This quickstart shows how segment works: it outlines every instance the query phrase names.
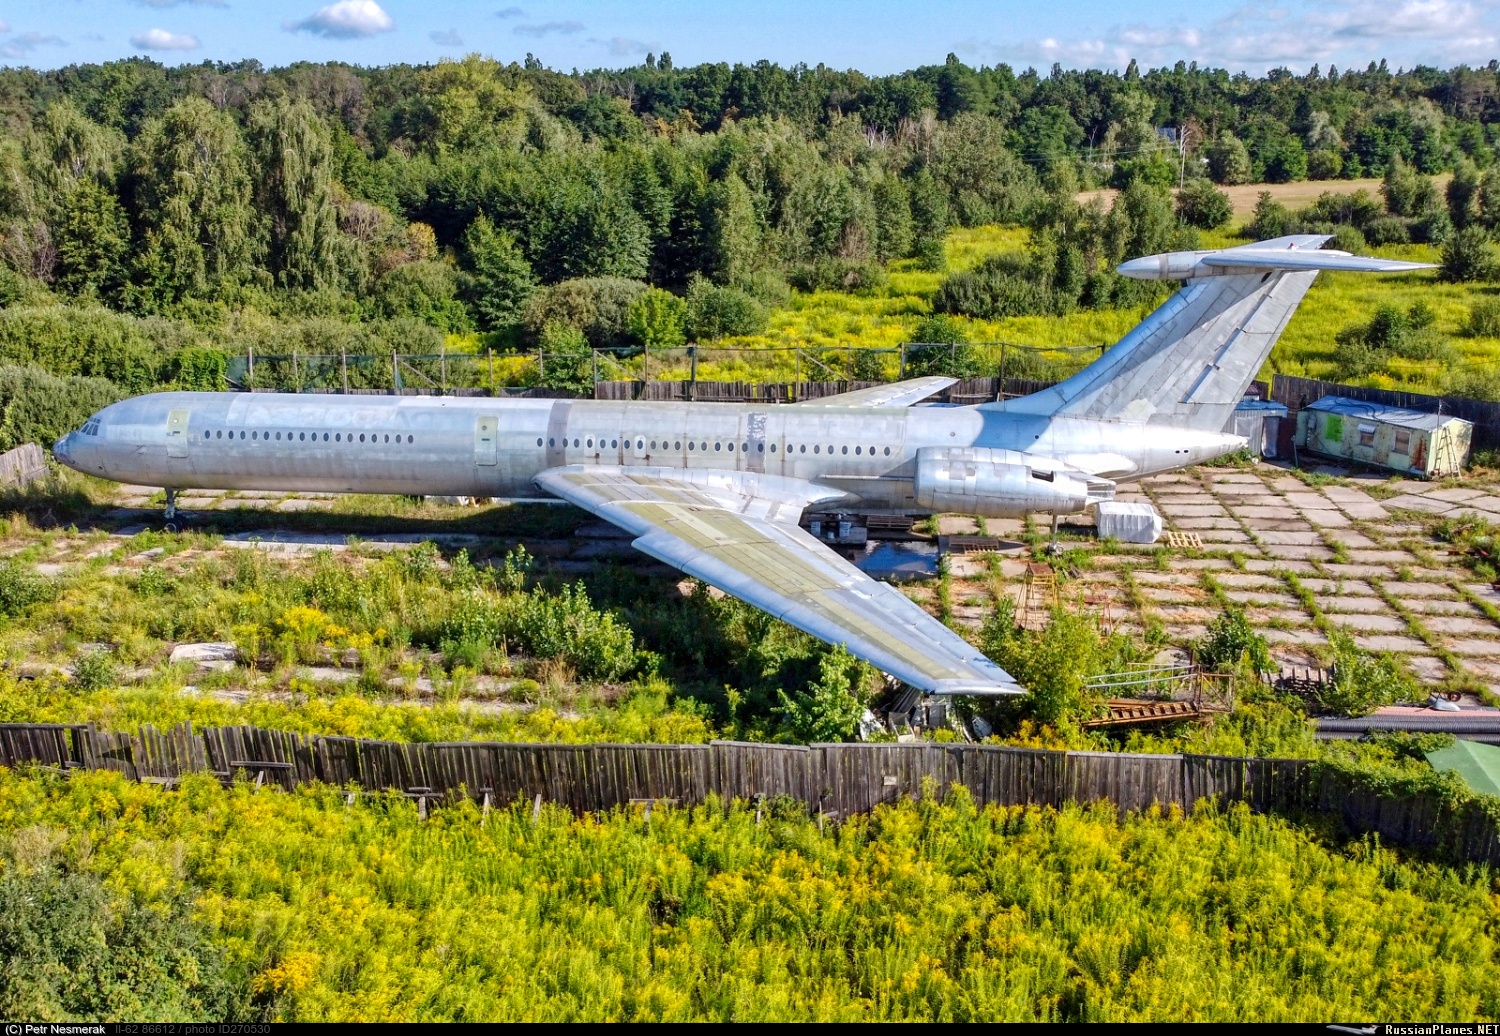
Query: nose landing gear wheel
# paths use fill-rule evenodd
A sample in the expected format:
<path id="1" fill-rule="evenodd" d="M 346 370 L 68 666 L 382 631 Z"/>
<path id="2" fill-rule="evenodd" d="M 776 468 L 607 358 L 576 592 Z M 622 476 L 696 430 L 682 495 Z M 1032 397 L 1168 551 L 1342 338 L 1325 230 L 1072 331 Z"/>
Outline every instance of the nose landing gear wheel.
<path id="1" fill-rule="evenodd" d="M 176 499 L 177 491 L 169 488 L 166 492 L 166 503 L 164 513 L 164 521 L 163 530 L 170 534 L 177 534 L 183 530 L 184 524 L 177 514 Z"/>

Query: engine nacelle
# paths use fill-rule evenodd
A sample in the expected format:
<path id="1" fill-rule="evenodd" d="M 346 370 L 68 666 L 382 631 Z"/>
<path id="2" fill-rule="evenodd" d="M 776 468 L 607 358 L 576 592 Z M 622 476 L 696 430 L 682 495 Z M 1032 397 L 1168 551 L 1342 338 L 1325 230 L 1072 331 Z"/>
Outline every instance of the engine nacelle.
<path id="1" fill-rule="evenodd" d="M 950 512 L 988 517 L 1018 517 L 1039 513 L 1068 514 L 1080 512 L 1092 504 L 1114 498 L 1114 483 L 1076 470 L 1055 459 L 1002 449 L 929 447 L 917 450 L 914 495 L 918 504 L 935 512 Z"/>

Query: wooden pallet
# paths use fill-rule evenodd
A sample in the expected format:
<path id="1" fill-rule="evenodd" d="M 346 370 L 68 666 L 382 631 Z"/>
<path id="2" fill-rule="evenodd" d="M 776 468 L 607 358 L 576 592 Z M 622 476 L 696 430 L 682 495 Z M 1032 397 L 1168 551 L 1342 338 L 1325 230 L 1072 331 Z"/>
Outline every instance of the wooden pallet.
<path id="1" fill-rule="evenodd" d="M 1201 537 L 1195 533 L 1175 531 L 1168 531 L 1165 535 L 1166 544 L 1171 548 L 1176 549 L 1201 551 L 1205 548 Z"/>

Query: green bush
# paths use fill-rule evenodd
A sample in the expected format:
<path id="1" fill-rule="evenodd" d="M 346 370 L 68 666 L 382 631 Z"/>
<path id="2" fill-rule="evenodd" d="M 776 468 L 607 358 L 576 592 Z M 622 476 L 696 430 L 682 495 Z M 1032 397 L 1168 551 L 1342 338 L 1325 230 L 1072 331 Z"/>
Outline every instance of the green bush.
<path id="1" fill-rule="evenodd" d="M 690 282 L 687 293 L 686 333 L 689 339 L 698 342 L 726 337 L 760 334 L 766 327 L 767 315 L 764 307 L 750 294 L 737 287 L 716 285 L 705 278 L 697 277 Z"/>
<path id="2" fill-rule="evenodd" d="M 112 652 L 107 649 L 95 649 L 80 654 L 73 667 L 74 680 L 81 690 L 92 692 L 105 689 L 116 684 L 118 680 L 118 668 Z"/>
<path id="3" fill-rule="evenodd" d="M 636 663 L 633 631 L 609 613 L 593 608 L 582 582 L 550 595 L 539 587 L 527 593 L 500 595 L 477 589 L 457 594 L 451 613 L 438 632 L 438 643 L 495 645 L 504 642 L 507 648 L 541 659 L 564 659 L 583 679 L 616 680 L 629 673 Z"/>
<path id="4" fill-rule="evenodd" d="M 1476 337 L 1500 337 L 1500 298 L 1486 297 L 1474 301 L 1464 328 L 1465 334 Z"/>
<path id="5" fill-rule="evenodd" d="M 627 311 L 627 327 L 632 338 L 646 348 L 674 348 L 684 344 L 687 306 L 684 300 L 663 289 L 649 288 L 631 303 Z"/>
<path id="6" fill-rule="evenodd" d="M 94 413 L 125 395 L 118 386 L 103 378 L 87 377 L 56 377 L 35 366 L 0 365 L 0 451 L 12 449 L 21 444 L 31 442 L 48 448 L 64 434 L 80 427 Z"/>
<path id="7" fill-rule="evenodd" d="M 805 292 L 828 291 L 857 292 L 877 289 L 885 285 L 887 278 L 884 268 L 874 261 L 824 257 L 793 269 L 788 278 L 793 287 Z"/>
<path id="8" fill-rule="evenodd" d="M 1447 280 L 1461 282 L 1494 280 L 1497 274 L 1497 259 L 1487 231 L 1482 226 L 1471 225 L 1453 235 L 1444 247 L 1442 254 L 1442 276 Z"/>
<path id="9" fill-rule="evenodd" d="M 1234 671 L 1244 665 L 1256 673 L 1268 672 L 1273 668 L 1266 640 L 1252 628 L 1242 609 L 1231 609 L 1224 612 L 1211 622 L 1204 637 L 1196 645 L 1197 661 L 1206 669 L 1222 672 Z"/>
<path id="10" fill-rule="evenodd" d="M 1200 178 L 1187 182 L 1178 193 L 1176 205 L 1179 218 L 1190 225 L 1202 229 L 1213 230 L 1228 225 L 1233 215 L 1233 205 L 1227 193 L 1216 189 L 1211 180 Z"/>
<path id="11" fill-rule="evenodd" d="M 1331 681 L 1319 695 L 1319 705 L 1333 715 L 1352 716 L 1366 715 L 1381 706 L 1418 699 L 1421 694 L 1415 681 L 1396 658 L 1389 654 L 1375 656 L 1359 648 L 1351 635 L 1341 630 L 1331 630 L 1328 635 L 1334 657 Z"/>
<path id="12" fill-rule="evenodd" d="M 39 827 L 20 830 L 0 844 L 4 858 L 0 871 L 0 1016 L 43 1022 L 109 1021 L 146 1018 L 160 1023 L 232 1020 L 242 1009 L 243 998 L 231 980 L 227 957 L 198 917 L 189 894 L 168 895 L 149 901 L 112 892 L 101 879 L 62 857 L 56 847 L 63 839 Z"/>
<path id="13" fill-rule="evenodd" d="M 34 605 L 52 600 L 56 594 L 56 588 L 51 581 L 37 573 L 23 561 L 9 559 L 0 562 L 0 616 L 18 616 Z"/>
<path id="14" fill-rule="evenodd" d="M 1334 227 L 1332 239 L 1324 247 L 1348 252 L 1357 255 L 1364 253 L 1368 247 L 1364 234 L 1357 228 L 1347 224 L 1339 224 Z"/>
<path id="15" fill-rule="evenodd" d="M 776 710 L 782 718 L 782 732 L 798 743 L 830 743 L 851 741 L 857 732 L 859 719 L 865 707 L 861 691 L 869 669 L 840 645 L 823 655 L 819 662 L 819 675 L 802 690 L 790 694 L 778 689 L 779 705 Z"/>
<path id="16" fill-rule="evenodd" d="M 567 280 L 542 290 L 532 298 L 525 311 L 524 326 L 533 340 L 538 339 L 548 324 L 558 324 L 581 331 L 592 347 L 601 348 L 629 344 L 628 314 L 631 304 L 648 290 L 643 282 L 617 277 L 594 277 Z"/>

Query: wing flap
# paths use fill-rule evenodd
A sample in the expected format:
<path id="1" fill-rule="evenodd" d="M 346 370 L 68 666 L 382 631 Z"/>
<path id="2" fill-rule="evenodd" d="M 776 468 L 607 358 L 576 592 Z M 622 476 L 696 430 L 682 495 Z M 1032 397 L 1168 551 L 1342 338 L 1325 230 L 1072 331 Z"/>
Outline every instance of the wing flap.
<path id="1" fill-rule="evenodd" d="M 791 406 L 810 407 L 826 406 L 837 407 L 874 407 L 878 406 L 907 407 L 919 402 L 956 383 L 958 378 L 939 376 L 928 376 L 846 392 L 831 396 L 800 401 Z"/>
<path id="2" fill-rule="evenodd" d="M 873 580 L 791 522 L 778 522 L 762 516 L 751 483 L 741 481 L 733 492 L 690 485 L 664 474 L 644 474 L 642 469 L 568 467 L 549 469 L 536 477 L 537 485 L 633 533 L 639 550 L 743 600 L 822 640 L 844 644 L 851 653 L 905 682 L 930 693 L 996 695 L 1023 693 L 1013 679 L 976 649 L 893 587 Z M 792 487 L 780 483 L 773 488 L 785 504 Z M 803 482 L 808 499 L 817 500 L 823 490 Z M 802 508 L 786 509 L 794 519 Z"/>

